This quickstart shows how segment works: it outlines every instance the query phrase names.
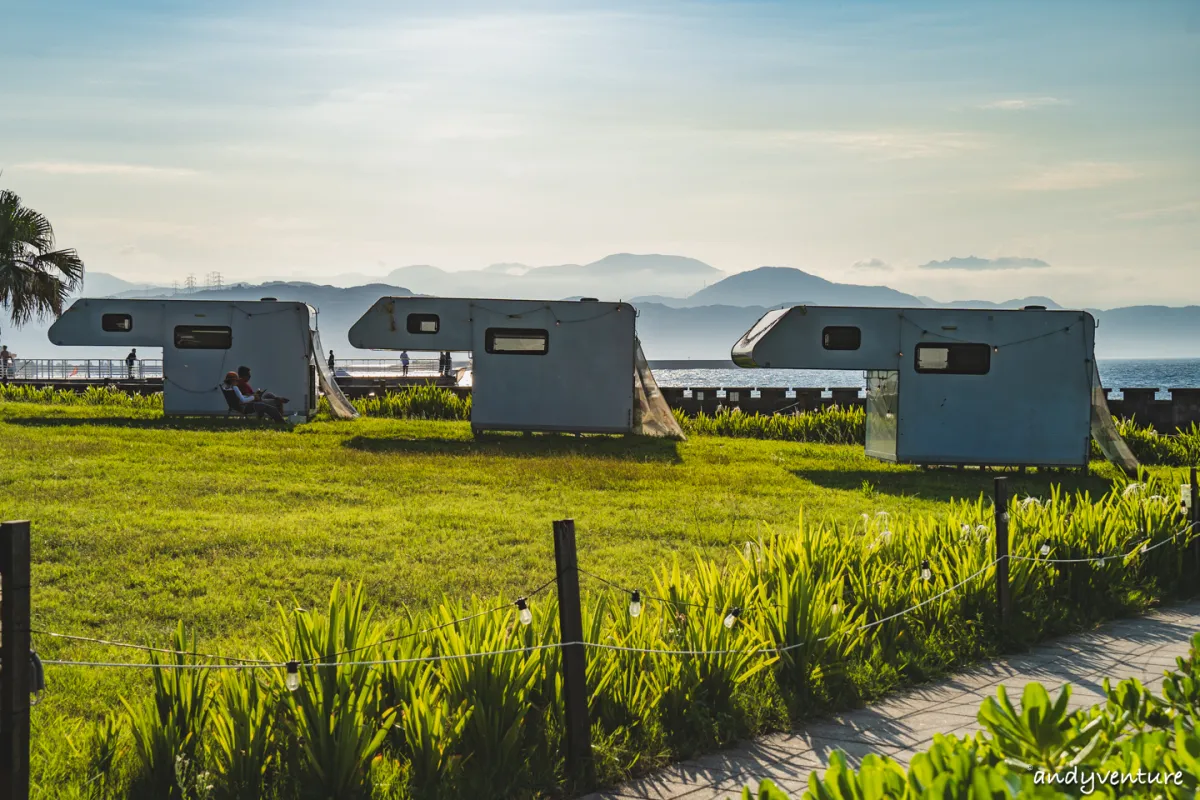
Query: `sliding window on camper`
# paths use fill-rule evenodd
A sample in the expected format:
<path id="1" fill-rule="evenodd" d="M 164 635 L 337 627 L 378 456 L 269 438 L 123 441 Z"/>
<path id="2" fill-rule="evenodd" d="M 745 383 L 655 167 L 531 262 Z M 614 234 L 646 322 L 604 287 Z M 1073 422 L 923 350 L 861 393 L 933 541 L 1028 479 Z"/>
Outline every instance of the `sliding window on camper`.
<path id="1" fill-rule="evenodd" d="M 129 314 L 110 313 L 102 315 L 101 322 L 102 330 L 106 332 L 131 332 L 133 325 L 132 316 Z"/>
<path id="2" fill-rule="evenodd" d="M 930 374 L 982 375 L 989 373 L 992 348 L 989 344 L 971 343 L 921 343 L 916 346 L 915 361 L 915 369 L 917 373 Z"/>
<path id="3" fill-rule="evenodd" d="M 485 349 L 487 353 L 494 354 L 545 355 L 548 351 L 548 331 L 543 329 L 528 329 L 488 328 L 485 333 Z"/>
<path id="4" fill-rule="evenodd" d="M 230 327 L 224 326 L 203 326 L 183 325 L 174 327 L 174 345 L 176 349 L 229 349 L 232 345 L 232 332 Z"/>
<path id="5" fill-rule="evenodd" d="M 413 334 L 437 334 L 440 328 L 440 319 L 438 315 L 425 313 L 412 313 L 407 316 L 406 327 L 408 333 Z"/>

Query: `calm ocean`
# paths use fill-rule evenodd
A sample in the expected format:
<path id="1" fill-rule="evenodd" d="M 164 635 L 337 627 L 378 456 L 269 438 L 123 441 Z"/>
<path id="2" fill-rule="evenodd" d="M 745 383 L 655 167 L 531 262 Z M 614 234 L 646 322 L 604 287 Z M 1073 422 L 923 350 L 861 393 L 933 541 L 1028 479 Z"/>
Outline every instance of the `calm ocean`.
<path id="1" fill-rule="evenodd" d="M 654 373 L 659 385 L 671 387 L 841 387 L 865 387 L 864 374 L 860 371 L 816 370 L 740 369 L 736 368 L 696 369 L 661 368 L 656 366 Z M 1163 390 L 1174 388 L 1200 388 L 1200 359 L 1099 359 L 1099 369 L 1103 385 L 1109 389 L 1154 387 Z"/>

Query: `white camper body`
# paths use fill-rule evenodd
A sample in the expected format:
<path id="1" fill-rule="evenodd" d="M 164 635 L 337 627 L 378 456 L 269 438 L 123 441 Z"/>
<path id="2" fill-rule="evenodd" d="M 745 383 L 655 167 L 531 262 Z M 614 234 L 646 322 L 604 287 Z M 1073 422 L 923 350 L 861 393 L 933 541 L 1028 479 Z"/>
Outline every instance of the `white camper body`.
<path id="1" fill-rule="evenodd" d="M 635 312 L 629 304 L 608 302 L 415 297 L 381 297 L 349 331 L 351 345 L 363 349 L 427 351 L 471 351 L 473 363 L 471 424 L 474 430 L 499 430 L 624 433 L 634 430 Z"/>
<path id="2" fill-rule="evenodd" d="M 1040 309 L 872 308 L 798 306 L 769 312 L 732 348 L 732 359 L 741 367 L 864 370 L 867 377 L 866 453 L 881 460 L 922 464 L 1086 466 L 1090 455 L 1093 389 L 1098 380 L 1094 359 L 1094 319 L 1088 312 Z"/>
<path id="3" fill-rule="evenodd" d="M 290 399 L 285 411 L 307 417 L 317 408 L 316 372 L 313 364 L 309 306 L 299 302 L 85 298 L 76 301 L 49 329 L 48 336 L 55 345 L 163 348 L 164 414 L 189 416 L 226 415 L 229 407 L 219 387 L 226 373 L 243 365 L 251 367 L 253 385 Z"/>

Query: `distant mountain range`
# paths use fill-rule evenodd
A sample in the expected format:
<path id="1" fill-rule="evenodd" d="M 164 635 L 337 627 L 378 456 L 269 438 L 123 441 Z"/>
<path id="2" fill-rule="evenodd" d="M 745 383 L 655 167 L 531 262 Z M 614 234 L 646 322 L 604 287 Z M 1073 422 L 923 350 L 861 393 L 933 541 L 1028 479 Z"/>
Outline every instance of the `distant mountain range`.
<path id="1" fill-rule="evenodd" d="M 307 302 L 318 309 L 323 342 L 345 357 L 370 357 L 368 352 L 353 352 L 346 342 L 346 331 L 379 296 L 420 294 L 481 297 L 574 298 L 589 296 L 607 300 L 627 299 L 639 308 L 639 334 L 648 357 L 658 359 L 727 359 L 731 345 L 769 309 L 800 304 L 869 306 L 1018 308 L 1028 305 L 1061 307 L 1048 297 L 1032 297 L 1003 301 L 937 301 L 929 297 L 909 295 L 889 287 L 836 283 L 791 267 L 764 267 L 728 276 L 702 262 L 681 256 L 616 254 L 588 264 L 538 267 L 504 263 L 473 271 L 450 272 L 428 265 L 403 267 L 381 278 L 362 275 L 363 283 L 343 287 L 295 281 L 272 281 L 251 285 L 241 284 L 189 293 L 190 298 L 241 300 L 269 297 Z M 1097 352 L 1100 357 L 1161 358 L 1200 356 L 1200 307 L 1138 306 L 1091 312 L 1098 318 Z M 54 348 L 45 337 L 48 324 L 35 323 L 17 331 L 5 328 L 1 340 L 21 356 L 99 358 L 125 355 L 86 348 Z M 85 279 L 84 296 L 171 297 L 173 289 L 133 283 L 105 273 L 89 273 Z"/>

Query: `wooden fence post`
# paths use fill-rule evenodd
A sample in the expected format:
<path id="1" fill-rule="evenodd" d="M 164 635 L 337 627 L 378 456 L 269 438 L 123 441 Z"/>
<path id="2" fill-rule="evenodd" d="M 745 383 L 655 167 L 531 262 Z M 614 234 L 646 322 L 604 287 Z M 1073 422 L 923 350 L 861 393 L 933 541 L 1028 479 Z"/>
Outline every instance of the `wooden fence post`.
<path id="1" fill-rule="evenodd" d="M 1009 572 L 1009 534 L 1008 489 L 1005 477 L 996 477 L 994 481 L 994 503 L 996 534 L 996 597 L 1001 627 L 1006 629 L 1010 621 L 1011 607 Z"/>
<path id="2" fill-rule="evenodd" d="M 30 757 L 30 692 L 31 686 L 30 641 L 30 525 L 28 521 L 0 523 L 0 796 L 8 800 L 28 800 L 30 789 L 29 761 Z"/>
<path id="3" fill-rule="evenodd" d="M 560 520 L 553 523 L 558 594 L 565 708 L 566 760 L 568 776 L 581 788 L 590 787 L 594 781 L 588 708 L 588 692 L 586 682 L 586 655 L 583 640 L 583 629 L 574 520 Z"/>

